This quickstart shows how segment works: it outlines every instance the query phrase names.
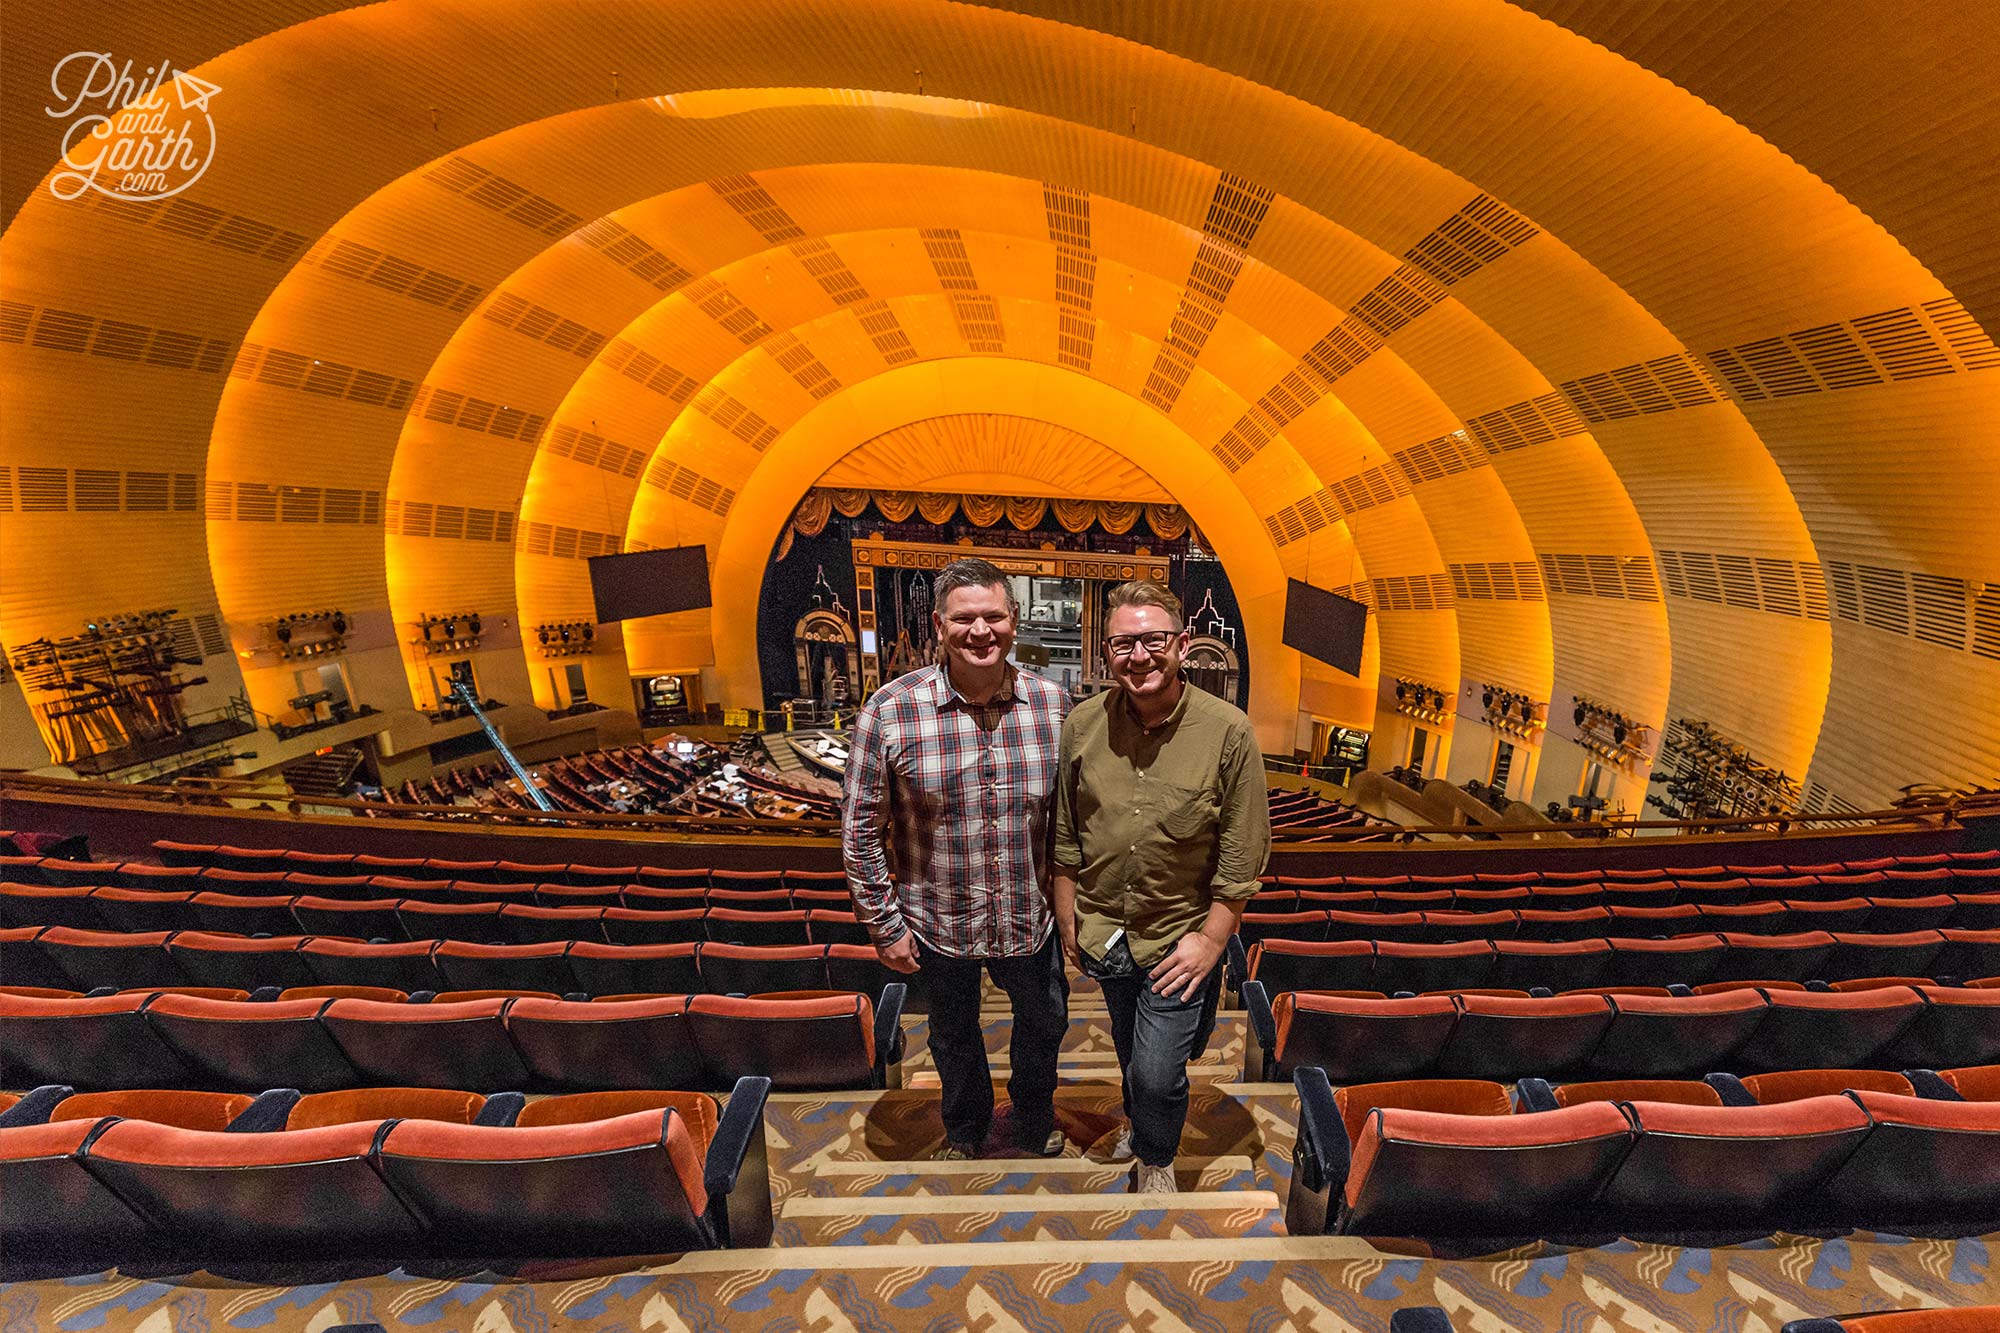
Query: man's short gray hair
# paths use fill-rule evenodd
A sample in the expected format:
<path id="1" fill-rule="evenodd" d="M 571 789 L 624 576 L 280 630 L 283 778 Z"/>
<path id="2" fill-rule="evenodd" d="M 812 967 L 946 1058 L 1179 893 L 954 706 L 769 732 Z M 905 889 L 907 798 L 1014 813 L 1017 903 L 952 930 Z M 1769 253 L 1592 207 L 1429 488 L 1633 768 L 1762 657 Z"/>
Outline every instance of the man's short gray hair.
<path id="1" fill-rule="evenodd" d="M 990 561 L 975 557 L 966 557 L 951 562 L 938 572 L 933 585 L 933 607 L 942 615 L 946 600 L 951 592 L 961 588 L 980 588 L 998 585 L 1005 594 L 1010 613 L 1018 618 L 1018 603 L 1006 574 Z"/>

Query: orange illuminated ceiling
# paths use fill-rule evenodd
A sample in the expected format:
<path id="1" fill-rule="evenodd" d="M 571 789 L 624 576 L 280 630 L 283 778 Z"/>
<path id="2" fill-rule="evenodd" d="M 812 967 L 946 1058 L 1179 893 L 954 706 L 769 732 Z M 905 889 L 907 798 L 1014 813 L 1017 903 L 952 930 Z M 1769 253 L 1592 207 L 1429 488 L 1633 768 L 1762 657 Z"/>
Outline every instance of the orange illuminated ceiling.
<path id="1" fill-rule="evenodd" d="M 1371 668 L 1446 685 L 1487 681 L 1558 702 L 1581 693 L 1651 722 L 1702 716 L 1836 799 L 1871 804 L 1908 779 L 1966 782 L 2000 775 L 2000 710 L 1946 702 L 2000 699 L 1999 271 L 1988 235 L 2000 117 L 1994 24 L 1852 0 L 1818 7 L 1806 34 L 1751 5 L 1377 0 L 1330 6 L 483 4 L 130 14 L 109 34 L 52 13 L 9 17 L 3 338 L 13 514 L 1 535 L 0 640 L 22 642 L 113 604 L 213 607 L 236 635 L 301 604 L 340 604 L 395 624 L 464 605 L 525 625 L 588 614 L 585 554 L 703 542 L 721 587 L 748 594 L 797 497 L 814 483 L 1174 500 L 1191 511 L 1244 594 L 1265 748 L 1290 750 L 1302 678 L 1271 613 L 1288 575 L 1363 596 L 1375 606 Z M 218 87 L 216 163 L 184 196 L 146 207 L 56 202 L 39 183 L 55 153 L 32 93 L 66 50 L 162 51 Z M 711 665 L 732 703 L 757 691 L 748 626 L 702 615 L 630 627 L 623 664 L 635 670 Z M 198 505 L 134 506 L 155 476 L 200 478 Z M 1339 721 L 1372 722 L 1368 690 L 1341 695 Z"/>

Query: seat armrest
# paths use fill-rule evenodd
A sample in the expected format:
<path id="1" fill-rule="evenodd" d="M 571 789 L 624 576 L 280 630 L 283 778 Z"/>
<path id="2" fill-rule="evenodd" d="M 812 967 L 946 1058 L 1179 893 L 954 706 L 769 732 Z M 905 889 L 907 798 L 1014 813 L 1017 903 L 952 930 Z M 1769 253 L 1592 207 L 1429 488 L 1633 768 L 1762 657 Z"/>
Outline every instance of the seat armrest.
<path id="1" fill-rule="evenodd" d="M 1276 1041 L 1275 1022 L 1267 990 L 1263 982 L 1245 979 L 1241 992 L 1247 1016 L 1245 1058 L 1242 1078 L 1246 1082 L 1267 1081 L 1273 1077 L 1276 1059 L 1275 1046 Z"/>
<path id="2" fill-rule="evenodd" d="M 1904 1075 L 1910 1082 L 1917 1096 L 1926 1099 L 1948 1101 L 1965 1101 L 1964 1097 L 1936 1071 L 1926 1069 L 1904 1070 Z M 7 1123 L 4 1118 L 0 1118 L 0 1123 Z"/>
<path id="3" fill-rule="evenodd" d="M 1287 1230 L 1294 1235 L 1327 1234 L 1330 1216 L 1338 1211 L 1333 1202 L 1342 1193 L 1349 1166 L 1349 1149 L 1345 1129 L 1324 1070 L 1313 1065 L 1297 1070 L 1292 1080 L 1299 1095 L 1299 1118 L 1291 1184 L 1286 1213 Z"/>
<path id="4" fill-rule="evenodd" d="M 118 994 L 119 988 L 107 985 L 93 988 L 86 992 L 85 998 L 98 998 Z"/>
<path id="5" fill-rule="evenodd" d="M 283 988 L 275 985 L 269 985 L 256 988 L 250 994 L 249 999 L 253 1002 L 274 1002 L 279 999 Z"/>
<path id="6" fill-rule="evenodd" d="M 433 990 L 420 990 L 409 993 L 407 1004 L 428 1004 L 434 1001 L 437 992 Z"/>
<path id="7" fill-rule="evenodd" d="M 1456 1333 L 1446 1311 L 1442 1307 L 1426 1306 L 1422 1307 L 1407 1307 L 1394 1311 L 1390 1318 L 1389 1333 Z"/>
<path id="8" fill-rule="evenodd" d="M 1717 1092 L 1725 1106 L 1749 1107 L 1761 1104 L 1737 1076 L 1726 1073 L 1710 1073 L 1702 1080 Z"/>
<path id="9" fill-rule="evenodd" d="M 24 1094 L 18 1102 L 0 1114 L 0 1128 L 8 1128 L 46 1124 L 57 1105 L 75 1092 L 74 1086 L 52 1084 L 39 1086 Z"/>
<path id="10" fill-rule="evenodd" d="M 1789 1321 L 1782 1326 L 1780 1333 L 1845 1333 L 1847 1326 L 1837 1319 L 1824 1317 L 1812 1317 Z"/>
<path id="11" fill-rule="evenodd" d="M 769 1244 L 772 1231 L 771 1194 L 763 1112 L 773 1083 L 763 1076 L 746 1076 L 736 1081 L 711 1140 L 704 1168 L 704 1186 L 709 1196 L 709 1215 L 720 1243 L 727 1248 L 760 1248 Z"/>
<path id="12" fill-rule="evenodd" d="M 1833 988 L 1831 984 L 1822 980 L 1809 980 L 1804 983 L 1807 992 L 1826 993 L 1833 993 Z"/>
<path id="13" fill-rule="evenodd" d="M 1694 995 L 1692 987 L 1684 983 L 1670 983 L 1667 988 L 1671 995 L 1684 998 Z"/>
<path id="14" fill-rule="evenodd" d="M 515 1125 L 519 1114 L 525 1105 L 525 1094 L 518 1091 L 504 1091 L 489 1095 L 473 1123 L 480 1126 L 511 1127 Z"/>
<path id="15" fill-rule="evenodd" d="M 1546 1079 L 1535 1077 L 1525 1077 L 1518 1080 L 1516 1085 L 1521 1111 L 1538 1112 L 1560 1109 L 1551 1085 Z"/>
<path id="16" fill-rule="evenodd" d="M 289 1088 L 269 1089 L 255 1098 L 251 1105 L 227 1125 L 227 1133 L 257 1133 L 278 1132 L 286 1129 L 290 1112 L 303 1096 L 301 1090 Z"/>
<path id="17" fill-rule="evenodd" d="M 875 1063 L 873 1083 L 876 1088 L 900 1087 L 902 1083 L 902 1064 L 905 1041 L 900 1021 L 907 996 L 907 984 L 900 982 L 890 982 L 885 985 L 876 1006 L 875 1019 Z"/>
<path id="18" fill-rule="evenodd" d="M 1246 948 L 1239 933 L 1232 933 L 1225 946 L 1225 983 L 1227 988 L 1240 994 L 1243 984 L 1249 980 L 1249 967 Z"/>
<path id="19" fill-rule="evenodd" d="M 563 994 L 562 999 L 567 1002 L 587 1002 L 592 998 L 588 992 L 582 991 L 572 991 Z"/>
<path id="20" fill-rule="evenodd" d="M 1553 998 L 1554 994 L 1552 988 L 1544 986 L 1529 987 L 1528 993 L 1531 998 Z M 1412 1309 L 1420 1311 L 1431 1309 L 1436 1307 L 1416 1307 Z M 1399 1311 L 1398 1314 L 1409 1313 L 1411 1311 Z"/>

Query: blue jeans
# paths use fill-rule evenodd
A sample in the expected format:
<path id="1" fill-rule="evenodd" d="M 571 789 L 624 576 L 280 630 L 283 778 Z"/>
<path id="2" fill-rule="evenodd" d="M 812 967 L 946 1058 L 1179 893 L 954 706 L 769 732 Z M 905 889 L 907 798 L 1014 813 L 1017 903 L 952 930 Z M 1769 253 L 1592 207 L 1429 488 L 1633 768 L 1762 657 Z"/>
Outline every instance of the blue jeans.
<path id="1" fill-rule="evenodd" d="M 1139 1161 L 1150 1166 L 1168 1166 L 1177 1156 L 1190 1096 L 1186 1065 L 1203 1052 L 1215 1025 L 1223 974 L 1220 960 L 1200 986 L 1185 1000 L 1155 993 L 1143 968 L 1126 976 L 1100 977 L 1122 1074 L 1124 1108 L 1132 1129 L 1133 1150 Z"/>

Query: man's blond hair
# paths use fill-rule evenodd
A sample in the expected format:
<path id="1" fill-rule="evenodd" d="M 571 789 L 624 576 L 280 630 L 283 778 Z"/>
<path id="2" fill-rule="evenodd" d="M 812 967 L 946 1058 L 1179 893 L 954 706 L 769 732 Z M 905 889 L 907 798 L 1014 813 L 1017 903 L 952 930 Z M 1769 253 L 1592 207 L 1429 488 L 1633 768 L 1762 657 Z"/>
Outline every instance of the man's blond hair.
<path id="1" fill-rule="evenodd" d="M 1107 597 L 1106 609 L 1107 621 L 1111 612 L 1122 607 L 1135 606 L 1152 606 L 1166 611 L 1173 619 L 1177 629 L 1185 626 L 1183 604 L 1171 591 L 1159 583 L 1148 580 L 1133 580 L 1112 587 Z"/>

